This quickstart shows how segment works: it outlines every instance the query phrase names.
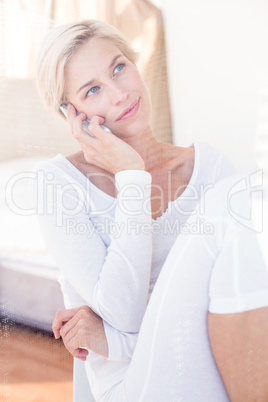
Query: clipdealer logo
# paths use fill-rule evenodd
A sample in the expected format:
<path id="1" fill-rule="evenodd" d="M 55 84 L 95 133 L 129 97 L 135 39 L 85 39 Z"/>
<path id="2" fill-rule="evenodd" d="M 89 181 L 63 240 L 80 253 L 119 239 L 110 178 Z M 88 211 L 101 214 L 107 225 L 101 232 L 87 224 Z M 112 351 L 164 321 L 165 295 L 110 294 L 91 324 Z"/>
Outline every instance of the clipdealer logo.
<path id="1" fill-rule="evenodd" d="M 258 170 L 245 177 L 243 177 L 230 188 L 227 199 L 229 213 L 235 220 L 245 227 L 258 233 L 263 231 L 263 170 Z M 240 198 L 243 200 L 242 204 L 237 202 Z"/>
<path id="2" fill-rule="evenodd" d="M 102 216 L 106 214 L 110 215 L 114 210 L 116 205 L 119 210 L 130 217 L 143 213 L 151 214 L 151 200 L 148 190 L 148 184 L 144 188 L 136 184 L 127 184 L 120 189 L 120 196 L 117 198 L 110 197 L 110 203 L 101 208 L 93 201 L 92 183 L 87 179 L 83 185 L 75 181 L 58 182 L 54 173 L 45 171 L 41 169 L 34 172 L 20 172 L 12 176 L 8 181 L 6 185 L 6 203 L 8 207 L 13 213 L 26 216 L 36 215 L 41 215 L 54 216 L 56 226 L 64 225 L 65 218 L 73 217 L 77 217 L 85 207 L 90 209 L 89 218 L 92 216 Z M 197 186 L 188 185 L 186 190 L 185 186 L 177 188 L 174 196 L 177 202 L 172 203 L 178 215 L 188 217 L 193 214 L 205 215 L 205 210 L 204 195 L 213 186 L 212 184 L 202 185 Z M 152 185 L 158 193 L 157 197 L 159 208 L 158 212 L 162 211 L 165 207 L 165 192 L 160 186 Z M 22 206 L 20 197 L 18 195 L 22 186 L 24 191 L 31 193 L 31 201 L 27 206 Z M 131 201 L 134 201 L 135 209 L 131 207 Z M 143 191 L 147 191 L 148 196 L 144 197 Z M 198 204 L 198 211 L 195 209 Z"/>

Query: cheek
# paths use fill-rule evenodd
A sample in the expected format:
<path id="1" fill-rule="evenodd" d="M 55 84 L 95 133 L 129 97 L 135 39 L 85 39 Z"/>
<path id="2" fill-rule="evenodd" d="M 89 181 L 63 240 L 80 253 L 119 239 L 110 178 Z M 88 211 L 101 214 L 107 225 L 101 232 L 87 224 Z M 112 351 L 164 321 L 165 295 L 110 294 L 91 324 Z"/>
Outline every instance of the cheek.
<path id="1" fill-rule="evenodd" d="M 101 104 L 96 103 L 98 104 L 90 105 L 92 106 L 88 107 L 88 115 L 91 119 L 92 116 L 98 116 L 104 118 L 106 121 L 109 117 L 109 113 L 107 112 L 111 109 L 108 107 L 109 106 L 103 103 Z"/>
<path id="2" fill-rule="evenodd" d="M 144 83 L 143 97 L 143 101 L 146 115 L 148 116 L 148 121 L 150 122 L 151 119 L 152 109 L 151 97 L 148 89 L 146 85 Z"/>
<path id="3" fill-rule="evenodd" d="M 136 88 L 140 88 L 141 91 L 143 96 L 144 101 L 146 104 L 147 105 L 148 103 L 148 109 L 152 110 L 151 109 L 151 97 L 148 89 L 146 85 L 140 76 L 139 80 L 137 80 Z"/>
<path id="4" fill-rule="evenodd" d="M 150 110 L 152 109 L 152 105 L 150 93 L 147 87 L 148 86 L 145 86 L 145 90 L 146 96 Z"/>
<path id="5" fill-rule="evenodd" d="M 146 87 L 144 82 L 139 74 L 135 74 L 132 80 L 133 87 L 135 87 L 137 89 L 141 90 L 143 92 L 145 91 Z"/>
<path id="6" fill-rule="evenodd" d="M 79 103 L 80 109 L 81 110 L 89 117 L 87 118 L 92 118 L 93 116 L 97 116 L 101 117 L 106 118 L 106 111 L 109 110 L 107 106 L 104 102 L 100 100 L 95 98 L 94 100 L 86 100 L 83 102 L 80 101 Z"/>

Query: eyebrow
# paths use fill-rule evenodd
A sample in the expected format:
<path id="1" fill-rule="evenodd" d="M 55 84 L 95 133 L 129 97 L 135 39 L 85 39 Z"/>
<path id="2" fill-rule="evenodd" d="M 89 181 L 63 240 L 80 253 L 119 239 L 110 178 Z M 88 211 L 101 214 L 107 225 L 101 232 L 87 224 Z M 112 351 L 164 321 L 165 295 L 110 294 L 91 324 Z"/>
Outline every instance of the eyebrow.
<path id="1" fill-rule="evenodd" d="M 83 89 L 88 86 L 92 85 L 94 83 L 95 79 L 93 79 L 84 84 L 77 90 L 76 94 L 77 94 Z M 115 64 L 118 58 L 122 56 L 122 54 L 119 54 L 115 56 L 112 60 L 109 66 L 109 69 L 113 67 Z"/>

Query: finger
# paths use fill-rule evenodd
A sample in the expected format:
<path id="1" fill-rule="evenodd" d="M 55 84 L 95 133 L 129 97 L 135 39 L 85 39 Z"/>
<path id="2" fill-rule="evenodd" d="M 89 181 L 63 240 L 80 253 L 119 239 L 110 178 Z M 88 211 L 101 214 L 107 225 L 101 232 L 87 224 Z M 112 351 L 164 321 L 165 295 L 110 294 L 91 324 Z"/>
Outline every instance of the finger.
<path id="1" fill-rule="evenodd" d="M 107 132 L 100 126 L 103 125 L 105 123 L 105 119 L 103 117 L 97 116 L 93 116 L 88 127 L 88 128 L 96 137 L 101 138 L 102 138 L 103 134 L 105 136 L 107 136 Z"/>
<path id="2" fill-rule="evenodd" d="M 68 112 L 67 110 L 68 117 L 68 121 L 71 127 L 71 131 L 75 138 L 81 140 L 85 134 L 83 127 L 83 123 L 86 129 L 89 123 L 86 120 L 87 117 L 85 113 L 81 113 L 77 115 L 77 113 L 75 108 L 70 102 L 68 105 Z"/>
<path id="3" fill-rule="evenodd" d="M 86 318 L 88 320 L 92 313 L 92 310 L 87 306 L 82 306 L 80 307 L 72 310 L 76 310 L 74 315 L 60 328 L 60 335 L 67 343 L 76 334 L 80 326 L 79 323 L 84 326 L 83 322 L 84 322 Z"/>
<path id="4" fill-rule="evenodd" d="M 68 120 L 70 123 L 73 122 L 73 121 L 76 116 L 76 110 L 74 106 L 70 103 L 69 103 L 67 108 L 67 112 Z"/>
<path id="5" fill-rule="evenodd" d="M 82 142 L 80 141 L 87 142 L 87 145 L 91 139 L 90 144 L 94 145 L 94 140 L 93 142 L 95 135 L 90 131 L 89 126 L 89 122 L 85 119 L 87 118 L 86 114 L 82 113 L 73 119 L 72 126 L 72 132 L 75 138 L 80 142 Z"/>
<path id="6" fill-rule="evenodd" d="M 83 341 L 81 341 L 78 331 L 78 327 L 74 327 L 65 335 L 67 336 L 63 336 L 63 341 L 66 348 L 72 355 L 72 356 L 80 358 L 81 357 L 86 357 L 88 354 L 88 350 L 86 346 L 82 346 L 82 344 L 84 345 Z"/>
<path id="7" fill-rule="evenodd" d="M 70 320 L 81 308 L 82 307 L 78 307 L 78 308 L 63 310 L 57 312 L 52 325 L 52 329 L 55 337 L 57 340 L 60 336 L 60 330 L 64 324 Z"/>
<path id="8" fill-rule="evenodd" d="M 82 123 L 82 129 L 92 137 L 96 137 L 89 129 L 89 122 L 88 120 L 84 120 Z"/>
<path id="9" fill-rule="evenodd" d="M 82 361 L 86 361 L 87 357 L 89 352 L 85 349 L 78 348 L 77 350 L 76 350 L 72 353 L 71 353 L 73 357 L 75 357 L 81 360 Z"/>
<path id="10" fill-rule="evenodd" d="M 88 357 L 89 351 L 86 349 L 82 348 L 78 348 L 75 352 L 77 355 L 77 357 L 81 359 L 82 358 L 86 360 L 87 355 Z"/>
<path id="11" fill-rule="evenodd" d="M 96 124 L 100 126 L 100 125 L 104 125 L 105 121 L 105 119 L 103 117 L 99 116 L 95 115 L 97 116 L 93 116 L 90 121 L 92 124 Z"/>
<path id="12" fill-rule="evenodd" d="M 62 339 L 65 346 L 68 351 L 73 355 L 74 355 L 76 349 L 78 349 L 80 345 L 78 344 L 77 337 L 77 333 L 76 328 L 72 328 L 66 335 L 62 334 Z"/>
<path id="13" fill-rule="evenodd" d="M 79 319 L 76 314 L 74 317 L 73 317 L 61 327 L 60 331 L 60 335 L 64 341 L 69 342 L 67 341 L 71 340 L 74 335 L 75 335 L 77 324 L 79 320 Z M 73 332 L 73 336 L 72 334 Z"/>

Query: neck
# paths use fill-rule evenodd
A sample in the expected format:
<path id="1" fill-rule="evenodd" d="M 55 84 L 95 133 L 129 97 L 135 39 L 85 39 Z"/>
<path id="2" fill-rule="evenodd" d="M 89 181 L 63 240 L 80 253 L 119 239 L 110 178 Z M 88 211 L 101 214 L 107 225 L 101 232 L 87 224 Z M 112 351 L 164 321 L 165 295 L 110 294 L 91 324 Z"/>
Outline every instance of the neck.
<path id="1" fill-rule="evenodd" d="M 159 163 L 159 159 L 161 154 L 162 146 L 163 144 L 154 137 L 150 126 L 145 131 L 140 134 L 130 138 L 125 138 L 124 141 L 130 145 L 134 149 L 137 151 L 144 161 L 145 165 L 145 171 L 149 171 Z"/>

